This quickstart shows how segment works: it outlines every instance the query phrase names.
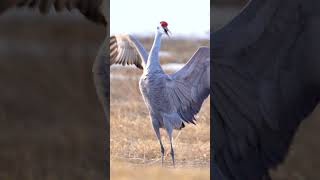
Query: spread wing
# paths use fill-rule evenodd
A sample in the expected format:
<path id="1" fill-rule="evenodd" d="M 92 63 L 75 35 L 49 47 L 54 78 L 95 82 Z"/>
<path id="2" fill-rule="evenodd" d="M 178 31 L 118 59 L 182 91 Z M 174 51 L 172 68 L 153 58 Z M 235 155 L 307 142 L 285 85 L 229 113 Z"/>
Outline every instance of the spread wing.
<path id="1" fill-rule="evenodd" d="M 110 37 L 110 65 L 114 64 L 131 65 L 133 64 L 142 70 L 146 63 L 148 55 L 146 51 L 143 47 L 139 41 L 132 36 L 127 34 L 123 34 L 125 35 L 114 35 Z"/>
<path id="2" fill-rule="evenodd" d="M 195 116 L 199 111 L 201 107 L 204 100 L 208 97 L 210 89 L 210 51 L 208 47 L 200 47 L 191 58 L 183 68 L 177 72 L 169 75 L 167 82 L 167 92 L 172 104 L 176 109 L 179 115 L 185 122 L 190 123 L 195 123 Z"/>
<path id="3" fill-rule="evenodd" d="M 106 19 L 106 11 L 108 10 L 107 5 L 107 0 L 1 0 L 0 3 L 0 13 L 1 13 L 10 8 L 17 7 L 27 7 L 32 8 L 39 9 L 41 13 L 46 14 L 48 13 L 51 8 L 53 8 L 57 11 L 61 11 L 67 8 L 70 12 L 73 9 L 77 9 L 86 17 L 90 20 L 95 22 L 98 23 L 106 25 L 107 24 Z"/>
<path id="4" fill-rule="evenodd" d="M 304 81 L 309 81 L 305 75 L 308 70 L 302 68 L 309 59 L 319 59 L 318 51 L 310 53 L 303 52 L 320 42 L 316 39 L 319 26 L 313 26 L 319 19 L 308 19 L 307 14 L 313 14 L 304 12 L 306 6 L 313 6 L 310 1 L 272 0 L 251 0 L 247 8 L 229 24 L 217 32 L 211 34 L 212 72 L 214 78 L 211 85 L 212 91 L 211 101 L 213 106 L 213 125 L 214 129 L 213 160 L 224 175 L 230 179 L 240 180 L 255 179 L 259 180 L 268 177 L 268 169 L 274 168 L 282 162 L 286 156 L 293 137 L 300 123 L 307 115 L 311 113 L 319 101 L 319 94 L 316 94 L 315 90 L 305 85 Z M 311 27 L 313 30 L 313 34 L 309 34 Z M 303 56 L 308 53 L 308 57 Z M 314 37 L 309 39 L 306 37 Z"/>

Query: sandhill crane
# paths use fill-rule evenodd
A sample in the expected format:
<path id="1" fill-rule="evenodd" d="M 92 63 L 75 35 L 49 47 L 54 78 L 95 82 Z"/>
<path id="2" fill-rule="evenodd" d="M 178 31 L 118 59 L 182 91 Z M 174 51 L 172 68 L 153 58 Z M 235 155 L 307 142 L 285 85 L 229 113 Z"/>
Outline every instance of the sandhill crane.
<path id="1" fill-rule="evenodd" d="M 171 151 L 170 151 L 173 164 L 175 166 L 174 152 L 172 138 L 173 129 L 179 130 L 185 126 L 183 122 L 190 123 L 195 123 L 195 116 L 199 111 L 204 100 L 208 97 L 210 89 L 210 52 L 208 47 L 200 47 L 187 63 L 182 69 L 172 74 L 165 74 L 159 62 L 159 53 L 162 35 L 165 34 L 169 36 L 168 32 L 167 23 L 163 21 L 159 23 L 162 25 L 157 28 L 154 41 L 149 55 L 137 39 L 130 35 L 115 35 L 110 38 L 110 46 L 111 64 L 117 63 L 125 65 L 128 64 L 134 64 L 138 67 L 144 70 L 139 82 L 139 86 L 149 113 L 154 130 L 160 145 L 162 164 L 163 166 L 164 148 L 161 140 L 159 128 L 165 128 L 169 138 Z"/>
<path id="2" fill-rule="evenodd" d="M 277 166 L 284 161 L 295 133 L 302 120 L 312 112 L 320 101 L 320 57 L 319 52 L 320 42 L 319 33 L 320 29 L 319 16 L 320 6 L 319 1 L 280 0 L 251 0 L 242 12 L 223 28 L 211 34 L 212 72 L 214 78 L 211 85 L 212 93 L 211 99 L 214 110 L 212 115 L 213 121 L 213 152 L 212 165 L 216 165 L 219 169 L 212 175 L 216 175 L 220 172 L 225 178 L 218 177 L 215 179 L 246 180 L 255 180 L 270 179 L 268 170 Z"/>

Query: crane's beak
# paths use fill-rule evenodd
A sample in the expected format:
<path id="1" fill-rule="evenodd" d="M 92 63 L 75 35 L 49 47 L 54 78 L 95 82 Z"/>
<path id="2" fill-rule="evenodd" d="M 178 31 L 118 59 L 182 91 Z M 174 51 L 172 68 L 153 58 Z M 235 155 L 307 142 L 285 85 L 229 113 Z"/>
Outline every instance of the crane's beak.
<path id="1" fill-rule="evenodd" d="M 165 32 L 168 37 L 170 37 L 171 32 L 170 31 L 167 27 L 163 27 Z"/>

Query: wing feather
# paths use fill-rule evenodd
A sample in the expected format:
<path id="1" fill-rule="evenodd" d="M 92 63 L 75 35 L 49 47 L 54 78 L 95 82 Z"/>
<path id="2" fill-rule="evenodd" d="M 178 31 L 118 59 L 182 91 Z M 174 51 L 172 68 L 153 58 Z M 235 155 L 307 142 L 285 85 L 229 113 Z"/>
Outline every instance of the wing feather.
<path id="1" fill-rule="evenodd" d="M 73 9 L 78 9 L 85 17 L 94 22 L 99 23 L 105 25 L 107 24 L 106 19 L 106 12 L 107 8 L 102 6 L 106 6 L 106 1 L 108 0 L 1 0 L 0 3 L 0 14 L 10 8 L 17 7 L 27 7 L 37 9 L 43 14 L 47 14 L 52 7 L 57 11 L 61 11 L 65 8 L 69 10 L 70 11 Z"/>
<path id="2" fill-rule="evenodd" d="M 305 70 L 301 65 L 309 61 L 307 57 L 301 56 L 301 54 L 313 54 L 308 56 L 317 59 L 316 53 L 305 52 L 313 42 L 305 38 L 309 28 L 302 23 L 317 21 L 309 18 L 303 7 L 315 4 L 307 1 L 273 0 L 251 0 L 247 7 L 229 24 L 218 31 L 211 34 L 212 43 L 211 48 L 212 56 L 213 80 L 211 85 L 212 93 L 212 103 L 214 110 L 212 114 L 214 131 L 214 147 L 213 162 L 228 179 L 246 180 L 251 179 L 263 179 L 269 175 L 268 170 L 277 167 L 286 157 L 295 133 L 302 120 L 313 111 L 319 100 L 316 93 L 303 83 L 308 79 L 303 76 Z M 315 34 L 307 34 L 311 37 Z"/>
<path id="3" fill-rule="evenodd" d="M 181 118 L 186 122 L 195 124 L 195 116 L 199 111 L 201 107 L 204 100 L 209 96 L 210 86 L 210 53 L 209 48 L 205 47 L 200 47 L 183 68 L 177 72 L 169 75 L 167 83 L 167 92 L 171 98 L 170 97 L 171 103 Z"/>
<path id="4" fill-rule="evenodd" d="M 110 50 L 111 54 L 110 55 L 111 60 L 110 58 L 111 65 L 114 64 L 120 64 L 124 66 L 127 65 L 135 65 L 142 70 L 147 59 L 147 53 L 140 43 L 132 36 L 131 36 L 127 34 L 122 34 L 124 35 L 114 35 L 110 37 Z"/>

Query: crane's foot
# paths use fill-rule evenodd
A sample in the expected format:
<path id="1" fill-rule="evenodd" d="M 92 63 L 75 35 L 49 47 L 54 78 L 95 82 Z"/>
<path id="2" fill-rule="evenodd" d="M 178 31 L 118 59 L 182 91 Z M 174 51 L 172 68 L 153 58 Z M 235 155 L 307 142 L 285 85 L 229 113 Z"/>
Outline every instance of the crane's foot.
<path id="1" fill-rule="evenodd" d="M 162 155 L 162 167 L 164 167 L 164 157 Z"/>
<path id="2" fill-rule="evenodd" d="M 162 168 L 164 165 L 164 149 L 161 143 L 161 152 L 162 164 Z"/>
<path id="3" fill-rule="evenodd" d="M 173 149 L 171 150 L 171 154 L 173 165 L 174 169 L 175 168 L 175 164 L 174 153 Z"/>

